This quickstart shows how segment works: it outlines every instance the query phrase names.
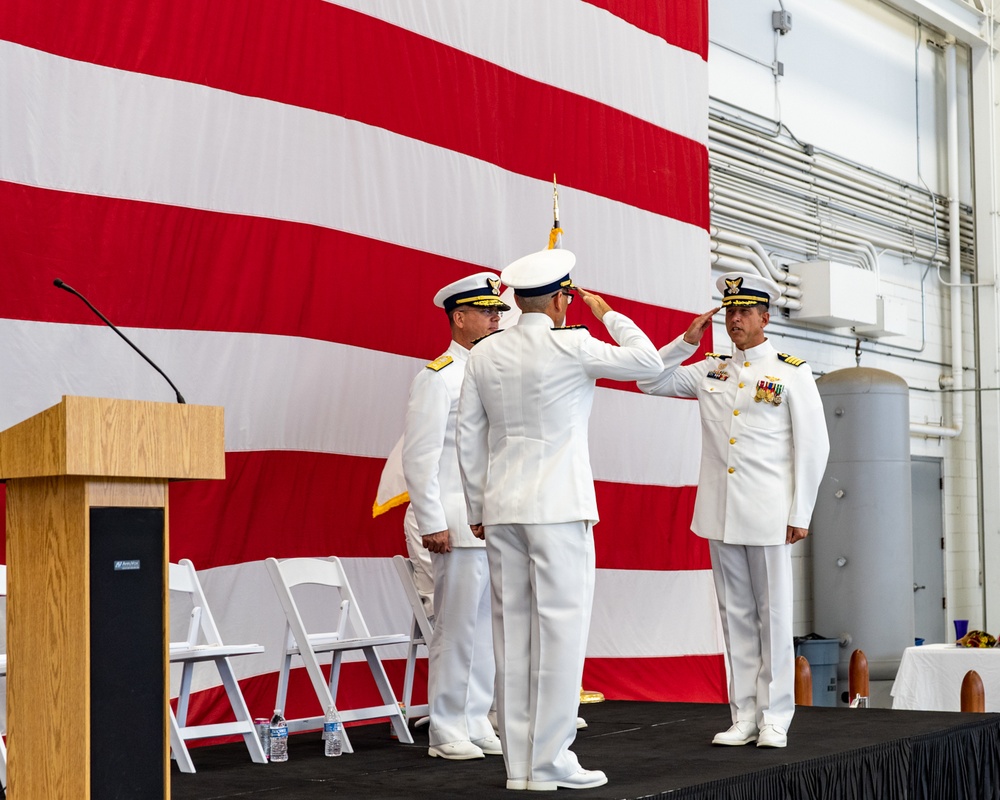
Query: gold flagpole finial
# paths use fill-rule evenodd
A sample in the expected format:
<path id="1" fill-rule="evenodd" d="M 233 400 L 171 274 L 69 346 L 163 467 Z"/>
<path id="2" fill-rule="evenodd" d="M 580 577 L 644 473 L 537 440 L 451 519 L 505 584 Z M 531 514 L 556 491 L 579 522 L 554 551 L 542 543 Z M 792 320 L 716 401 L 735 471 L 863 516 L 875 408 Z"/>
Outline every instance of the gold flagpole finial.
<path id="1" fill-rule="evenodd" d="M 558 189 L 555 172 L 553 175 L 553 216 L 554 222 L 553 227 L 558 229 L 559 225 L 558 193 Z"/>
<path id="2" fill-rule="evenodd" d="M 560 226 L 559 218 L 558 197 L 558 187 L 555 172 L 553 175 L 553 224 L 549 234 L 548 249 L 562 248 L 561 237 L 563 232 Z"/>

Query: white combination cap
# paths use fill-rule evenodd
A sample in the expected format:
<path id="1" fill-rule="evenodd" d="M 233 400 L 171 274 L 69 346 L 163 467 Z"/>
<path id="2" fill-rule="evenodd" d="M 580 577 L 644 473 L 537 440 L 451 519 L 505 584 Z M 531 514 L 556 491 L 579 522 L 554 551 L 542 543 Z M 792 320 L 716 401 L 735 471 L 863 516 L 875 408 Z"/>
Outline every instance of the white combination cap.
<path id="1" fill-rule="evenodd" d="M 504 284 L 514 289 L 515 294 L 525 297 L 541 296 L 547 294 L 552 294 L 562 289 L 574 288 L 569 274 L 575 263 L 577 257 L 570 251 L 560 248 L 544 250 L 519 258 L 504 269 L 500 275 Z"/>
<path id="2" fill-rule="evenodd" d="M 501 279 L 493 272 L 482 272 L 453 282 L 440 289 L 436 294 L 433 301 L 434 305 L 449 311 L 464 305 L 488 308 L 496 308 L 504 312 L 511 308 L 500 298 L 500 291 Z"/>
<path id="3" fill-rule="evenodd" d="M 776 283 L 769 279 L 756 274 L 733 272 L 721 276 L 715 283 L 722 295 L 722 306 L 751 306 L 775 302 L 781 295 L 780 289 Z"/>

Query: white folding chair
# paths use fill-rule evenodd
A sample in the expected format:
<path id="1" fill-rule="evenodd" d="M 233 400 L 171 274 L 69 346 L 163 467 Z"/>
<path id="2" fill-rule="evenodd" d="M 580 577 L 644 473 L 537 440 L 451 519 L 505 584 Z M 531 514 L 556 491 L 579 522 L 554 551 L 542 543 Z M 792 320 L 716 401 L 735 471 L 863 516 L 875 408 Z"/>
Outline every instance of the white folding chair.
<path id="1" fill-rule="evenodd" d="M 426 715 L 429 711 L 428 704 L 411 705 L 412 694 L 417 653 L 420 646 L 429 647 L 433 634 L 433 623 L 428 618 L 414 579 L 414 568 L 410 559 L 400 555 L 394 555 L 393 560 L 402 588 L 412 611 L 412 618 L 410 638 L 408 645 L 402 701 L 409 719 L 413 720 L 422 715 Z"/>
<path id="2" fill-rule="evenodd" d="M 327 710 L 336 700 L 342 656 L 348 650 L 362 650 L 383 701 L 383 705 L 340 711 L 341 719 L 346 722 L 388 717 L 400 741 L 411 744 L 413 740 L 376 649 L 381 646 L 408 643 L 409 637 L 405 634 L 371 636 L 339 558 L 324 558 L 267 559 L 266 566 L 286 617 L 286 651 L 282 662 L 275 707 L 285 709 L 292 657 L 301 658 L 320 706 L 318 716 L 287 719 L 289 733 L 320 728 Z M 326 587 L 334 591 L 340 602 L 330 609 L 334 631 L 308 633 L 293 595 L 293 589 L 310 584 Z M 317 656 L 321 653 L 331 653 L 329 680 L 324 679 Z M 344 751 L 351 754 L 353 750 L 345 729 L 343 739 Z"/>
<path id="3" fill-rule="evenodd" d="M 192 607 L 186 640 L 169 644 L 169 657 L 171 664 L 181 664 L 181 678 L 176 715 L 170 709 L 170 737 L 172 754 L 182 772 L 194 773 L 195 769 L 186 744 L 190 740 L 219 736 L 242 735 L 254 763 L 268 763 L 261 743 L 229 660 L 230 657 L 263 653 L 265 648 L 258 644 L 227 645 L 223 642 L 210 610 L 196 571 L 190 559 L 182 559 L 179 564 L 169 563 L 169 592 L 189 594 Z M 186 725 L 194 665 L 212 661 L 217 668 L 235 718 L 234 722 L 219 723 L 190 726 Z"/>
<path id="4" fill-rule="evenodd" d="M 3 736 L 0 734 L 0 787 L 6 790 L 7 766 L 7 748 Z M 6 565 L 0 565 L 0 596 L 6 597 L 7 593 L 7 572 Z M 7 654 L 4 653 L 0 655 L 0 677 L 6 678 L 7 674 Z"/>

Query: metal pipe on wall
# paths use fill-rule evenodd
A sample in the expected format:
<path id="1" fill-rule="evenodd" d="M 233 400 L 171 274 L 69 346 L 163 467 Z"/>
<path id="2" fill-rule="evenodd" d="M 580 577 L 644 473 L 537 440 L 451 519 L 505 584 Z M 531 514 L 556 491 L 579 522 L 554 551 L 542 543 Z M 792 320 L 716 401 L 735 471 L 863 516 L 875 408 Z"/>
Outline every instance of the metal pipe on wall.
<path id="1" fill-rule="evenodd" d="M 964 422 L 962 390 L 963 383 L 962 319 L 961 312 L 961 252 L 958 219 L 960 185 L 959 180 L 957 78 L 957 52 L 954 40 L 950 40 L 945 46 L 945 58 L 947 133 L 947 153 L 949 220 L 949 255 L 950 269 L 949 296 L 951 367 L 950 386 L 952 390 L 951 423 L 940 426 L 913 423 L 910 427 L 911 434 L 955 439 L 962 431 Z"/>

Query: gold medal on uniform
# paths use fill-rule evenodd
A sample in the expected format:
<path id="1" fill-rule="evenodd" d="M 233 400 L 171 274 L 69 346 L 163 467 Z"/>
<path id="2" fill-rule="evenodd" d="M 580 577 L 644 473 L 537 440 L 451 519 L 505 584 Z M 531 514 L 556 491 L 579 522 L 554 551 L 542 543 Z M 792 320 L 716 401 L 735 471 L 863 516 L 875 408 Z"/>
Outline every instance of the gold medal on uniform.
<path id="1" fill-rule="evenodd" d="M 756 403 L 765 402 L 774 405 L 780 405 L 782 401 L 781 395 L 783 390 L 783 385 L 775 381 L 778 380 L 767 376 L 765 379 L 758 382 L 756 388 L 754 399 Z"/>

